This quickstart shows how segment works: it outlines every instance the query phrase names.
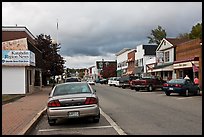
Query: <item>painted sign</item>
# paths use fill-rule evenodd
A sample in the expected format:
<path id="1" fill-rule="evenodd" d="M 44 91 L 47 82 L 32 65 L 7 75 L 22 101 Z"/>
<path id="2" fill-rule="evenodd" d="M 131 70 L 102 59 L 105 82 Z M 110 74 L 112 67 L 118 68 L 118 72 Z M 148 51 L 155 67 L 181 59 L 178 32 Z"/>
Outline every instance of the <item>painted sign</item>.
<path id="1" fill-rule="evenodd" d="M 156 62 L 159 64 L 164 63 L 164 52 L 162 51 L 157 51 L 156 54 Z"/>
<path id="2" fill-rule="evenodd" d="M 2 66 L 35 66 L 35 54 L 32 52 L 28 50 L 2 50 Z"/>
<path id="3" fill-rule="evenodd" d="M 2 50 L 28 50 L 27 39 L 28 38 L 21 38 L 23 39 L 18 39 L 7 41 L 2 42 Z"/>

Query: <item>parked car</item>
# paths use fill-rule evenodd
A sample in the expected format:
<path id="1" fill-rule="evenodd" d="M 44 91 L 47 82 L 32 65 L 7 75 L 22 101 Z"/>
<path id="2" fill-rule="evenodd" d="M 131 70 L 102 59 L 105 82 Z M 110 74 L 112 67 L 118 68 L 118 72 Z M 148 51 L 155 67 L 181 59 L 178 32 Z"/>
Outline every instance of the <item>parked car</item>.
<path id="1" fill-rule="evenodd" d="M 163 85 L 166 81 L 163 80 L 159 77 L 154 76 L 150 76 L 148 77 L 144 77 L 134 80 L 131 81 L 130 85 L 131 89 L 135 89 L 137 91 L 142 90 L 140 89 L 145 90 L 152 91 L 157 88 L 161 88 L 162 90 L 163 86 Z"/>
<path id="2" fill-rule="evenodd" d="M 122 76 L 119 80 L 119 87 L 126 88 L 130 88 L 130 82 L 133 80 L 139 78 L 136 76 L 131 76 L 127 75 L 129 76 Z"/>
<path id="3" fill-rule="evenodd" d="M 95 85 L 95 83 L 93 79 L 89 79 L 88 78 L 87 83 L 91 85 Z"/>
<path id="4" fill-rule="evenodd" d="M 81 80 L 77 77 L 68 77 L 70 78 L 66 78 L 65 81 L 66 82 L 80 82 Z"/>
<path id="5" fill-rule="evenodd" d="M 108 84 L 110 86 L 119 86 L 119 81 L 120 77 L 111 77 L 110 79 L 109 77 Z"/>
<path id="6" fill-rule="evenodd" d="M 88 118 L 92 118 L 94 123 L 95 122 L 99 122 L 100 117 L 99 100 L 96 94 L 96 90 L 95 90 L 86 82 L 67 82 L 69 83 L 64 83 L 56 85 L 51 92 L 47 103 L 47 111 L 46 109 L 49 126 L 50 125 L 51 126 L 55 125 L 58 119 L 65 118 L 81 118 L 83 117 Z"/>
<path id="7" fill-rule="evenodd" d="M 104 79 L 106 78 L 100 80 L 100 84 L 108 84 L 108 79 Z"/>
<path id="8" fill-rule="evenodd" d="M 191 94 L 195 95 L 199 95 L 200 94 L 200 90 L 199 87 L 190 80 L 188 79 L 173 79 L 163 84 L 163 89 L 166 95 L 169 96 L 170 96 L 171 93 L 179 93 L 179 95 L 183 95 L 188 96 Z"/>

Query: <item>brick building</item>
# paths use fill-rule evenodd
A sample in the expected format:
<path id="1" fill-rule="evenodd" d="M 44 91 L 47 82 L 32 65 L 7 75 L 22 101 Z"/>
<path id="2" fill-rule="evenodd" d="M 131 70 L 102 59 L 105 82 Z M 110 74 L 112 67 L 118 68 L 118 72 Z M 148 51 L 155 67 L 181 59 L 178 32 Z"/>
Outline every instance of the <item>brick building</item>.
<path id="1" fill-rule="evenodd" d="M 194 39 L 177 45 L 176 48 L 176 60 L 174 61 L 173 68 L 176 73 L 176 78 L 184 78 L 186 74 L 190 77 L 191 80 L 193 80 L 195 75 L 200 79 L 200 85 L 202 88 L 202 67 L 200 67 L 202 62 L 202 58 L 201 41 L 200 39 Z M 200 69 L 197 70 L 193 69 L 193 65 Z"/>
<path id="2" fill-rule="evenodd" d="M 126 75 L 134 75 L 135 73 L 135 55 L 136 49 L 132 49 L 128 54 L 128 56 L 127 54 L 128 58 L 127 62 L 128 64 L 127 71 Z"/>

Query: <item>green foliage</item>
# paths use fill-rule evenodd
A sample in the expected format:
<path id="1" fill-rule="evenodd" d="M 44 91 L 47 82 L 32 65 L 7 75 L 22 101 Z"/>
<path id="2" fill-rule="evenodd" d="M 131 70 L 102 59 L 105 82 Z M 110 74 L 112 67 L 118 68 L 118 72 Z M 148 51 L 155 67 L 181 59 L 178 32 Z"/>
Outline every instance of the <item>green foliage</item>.
<path id="1" fill-rule="evenodd" d="M 180 33 L 178 37 L 177 35 L 177 38 L 182 39 L 189 39 L 189 34 L 187 33 Z"/>
<path id="2" fill-rule="evenodd" d="M 194 39 L 198 38 L 202 39 L 202 23 L 198 23 L 194 26 L 193 26 L 191 31 L 189 35 L 190 39 Z"/>
<path id="3" fill-rule="evenodd" d="M 41 34 L 37 36 L 36 41 L 36 45 L 35 45 L 42 53 L 42 60 L 43 64 L 42 71 L 44 77 L 42 78 L 44 79 L 53 75 L 61 75 L 64 71 L 64 67 L 63 65 L 65 62 L 61 56 L 58 52 L 60 48 L 60 44 L 56 43 L 52 43 L 52 39 L 51 39 L 50 35 L 47 35 Z"/>
<path id="4" fill-rule="evenodd" d="M 149 38 L 149 43 L 155 43 L 159 45 L 160 41 L 164 38 L 166 38 L 166 34 L 167 35 L 165 30 L 160 26 L 158 26 L 158 28 L 152 30 L 151 32 L 151 36 L 146 37 Z"/>

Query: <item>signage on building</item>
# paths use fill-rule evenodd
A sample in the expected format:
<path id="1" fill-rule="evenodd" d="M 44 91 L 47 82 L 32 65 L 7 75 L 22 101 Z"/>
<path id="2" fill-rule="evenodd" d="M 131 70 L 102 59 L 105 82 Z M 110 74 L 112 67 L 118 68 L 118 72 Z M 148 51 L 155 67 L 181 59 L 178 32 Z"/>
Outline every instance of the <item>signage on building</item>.
<path id="1" fill-rule="evenodd" d="M 32 52 L 28 50 L 2 50 L 2 66 L 35 66 L 35 54 Z"/>
<path id="2" fill-rule="evenodd" d="M 192 63 L 190 62 L 182 62 L 184 63 L 179 63 L 173 64 L 173 68 L 176 69 L 187 68 L 191 68 L 192 67 Z M 194 61 L 195 64 L 198 64 L 198 61 Z"/>
<path id="3" fill-rule="evenodd" d="M 162 51 L 157 51 L 156 54 L 156 62 L 159 64 L 164 63 L 164 52 Z"/>
<path id="4" fill-rule="evenodd" d="M 27 39 L 28 38 L 21 38 L 23 39 L 18 39 L 7 41 L 2 42 L 2 50 L 28 50 Z"/>

